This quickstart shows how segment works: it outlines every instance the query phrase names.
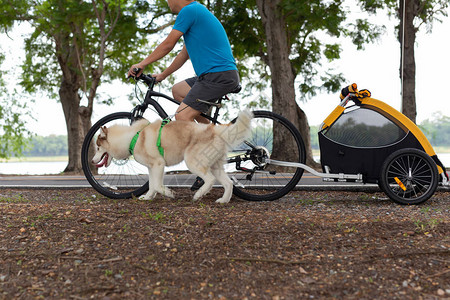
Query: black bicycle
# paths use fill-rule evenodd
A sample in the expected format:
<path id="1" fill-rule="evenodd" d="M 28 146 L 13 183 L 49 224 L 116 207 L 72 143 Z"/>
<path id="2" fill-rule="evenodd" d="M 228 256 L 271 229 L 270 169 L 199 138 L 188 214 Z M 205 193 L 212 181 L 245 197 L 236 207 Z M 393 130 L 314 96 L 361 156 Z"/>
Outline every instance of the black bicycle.
<path id="1" fill-rule="evenodd" d="M 240 198 L 251 201 L 270 201 L 275 200 L 283 196 L 293 189 L 299 181 L 304 170 L 298 167 L 285 167 L 267 163 L 271 158 L 305 164 L 306 154 L 303 140 L 299 132 L 292 123 L 285 118 L 275 113 L 269 111 L 257 110 L 251 123 L 252 133 L 251 137 L 239 146 L 229 152 L 225 168 L 234 184 L 233 193 Z M 169 118 L 169 116 L 158 101 L 161 100 L 179 105 L 179 102 L 168 96 L 154 90 L 156 79 L 148 75 L 142 74 L 136 79 L 136 87 L 139 82 L 143 82 L 147 89 L 144 99 L 130 112 L 118 112 L 105 116 L 94 124 L 85 136 L 81 155 L 83 171 L 87 179 L 94 189 L 107 197 L 116 199 L 137 197 L 145 193 L 148 189 L 148 169 L 134 161 L 132 156 L 124 160 L 118 160 L 114 159 L 108 168 L 97 168 L 90 162 L 93 156 L 95 142 L 102 126 L 110 127 L 115 124 L 130 124 L 137 119 L 144 117 L 144 113 L 150 110 L 154 112 L 162 119 Z M 214 103 L 210 103 L 212 115 L 203 114 L 201 115 L 215 124 L 221 124 L 219 111 L 228 97 L 224 95 Z M 239 92 L 239 86 L 233 93 Z"/>

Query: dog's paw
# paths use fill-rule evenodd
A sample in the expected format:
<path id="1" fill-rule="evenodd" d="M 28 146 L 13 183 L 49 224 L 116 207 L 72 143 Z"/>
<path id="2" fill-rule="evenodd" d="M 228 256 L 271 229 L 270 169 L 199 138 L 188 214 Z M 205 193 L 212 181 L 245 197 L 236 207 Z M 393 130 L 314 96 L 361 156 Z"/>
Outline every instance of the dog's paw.
<path id="1" fill-rule="evenodd" d="M 137 199 L 144 201 L 151 200 L 151 198 L 146 195 L 143 195 L 141 196 Z"/>
<path id="2" fill-rule="evenodd" d="M 165 189 L 163 195 L 166 196 L 164 197 L 175 198 L 175 196 L 172 190 L 168 189 Z"/>
<path id="3" fill-rule="evenodd" d="M 199 194 L 198 192 L 194 195 L 193 200 L 193 201 L 197 201 L 201 199 L 203 195 L 204 194 Z"/>
<path id="4" fill-rule="evenodd" d="M 218 198 L 220 199 L 218 199 L 214 202 L 224 204 L 226 203 L 229 203 L 230 201 L 230 199 Z"/>
<path id="5" fill-rule="evenodd" d="M 156 193 L 157 192 L 150 191 L 143 195 L 138 198 L 140 200 L 146 201 L 151 200 L 155 197 Z"/>

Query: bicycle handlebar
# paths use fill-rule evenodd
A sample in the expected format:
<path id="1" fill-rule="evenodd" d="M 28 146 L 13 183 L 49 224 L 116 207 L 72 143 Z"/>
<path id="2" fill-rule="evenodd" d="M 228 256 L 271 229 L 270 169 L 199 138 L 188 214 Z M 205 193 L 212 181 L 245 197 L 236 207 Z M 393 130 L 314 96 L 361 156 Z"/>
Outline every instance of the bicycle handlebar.
<path id="1" fill-rule="evenodd" d="M 154 86 L 157 82 L 155 77 L 150 76 L 143 73 L 142 73 L 137 77 L 130 76 L 127 78 L 133 78 L 136 80 L 140 80 L 144 82 L 150 89 L 153 89 Z M 140 72 L 142 70 L 139 68 L 135 68 L 134 70 L 136 74 Z"/>

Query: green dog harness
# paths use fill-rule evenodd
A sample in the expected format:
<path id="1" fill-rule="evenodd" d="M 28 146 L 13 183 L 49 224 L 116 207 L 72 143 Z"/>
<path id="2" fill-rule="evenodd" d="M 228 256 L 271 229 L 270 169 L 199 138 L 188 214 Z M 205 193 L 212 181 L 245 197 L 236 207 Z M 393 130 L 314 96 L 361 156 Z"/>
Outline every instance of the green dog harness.
<path id="1" fill-rule="evenodd" d="M 156 145 L 157 145 L 159 152 L 160 153 L 163 158 L 164 156 L 164 150 L 162 146 L 161 145 L 161 132 L 163 127 L 168 124 L 171 120 L 167 118 L 162 120 L 161 127 L 160 127 Z"/>
<path id="2" fill-rule="evenodd" d="M 161 132 L 163 127 L 168 124 L 171 120 L 169 119 L 163 119 L 160 127 L 156 145 L 158 149 L 160 154 L 164 157 L 164 150 L 162 146 L 161 145 Z M 136 144 L 139 137 L 139 135 L 142 130 L 136 133 L 130 142 L 129 151 L 131 155 L 134 155 L 134 149 Z"/>
<path id="3" fill-rule="evenodd" d="M 138 131 L 132 139 L 130 143 L 129 150 L 130 154 L 133 155 L 134 155 L 134 149 L 136 144 L 139 137 L 139 135 L 141 131 Z"/>

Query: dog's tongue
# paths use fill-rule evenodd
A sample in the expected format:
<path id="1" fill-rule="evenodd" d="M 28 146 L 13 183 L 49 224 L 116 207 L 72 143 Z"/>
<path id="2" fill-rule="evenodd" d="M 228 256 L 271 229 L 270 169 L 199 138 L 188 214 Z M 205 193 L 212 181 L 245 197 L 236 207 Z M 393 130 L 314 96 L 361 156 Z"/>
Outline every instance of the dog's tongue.
<path id="1" fill-rule="evenodd" d="M 102 157 L 101 161 L 97 164 L 96 165 L 97 168 L 103 167 L 105 164 L 106 166 L 106 164 L 108 160 L 108 153 L 105 153 Z"/>

